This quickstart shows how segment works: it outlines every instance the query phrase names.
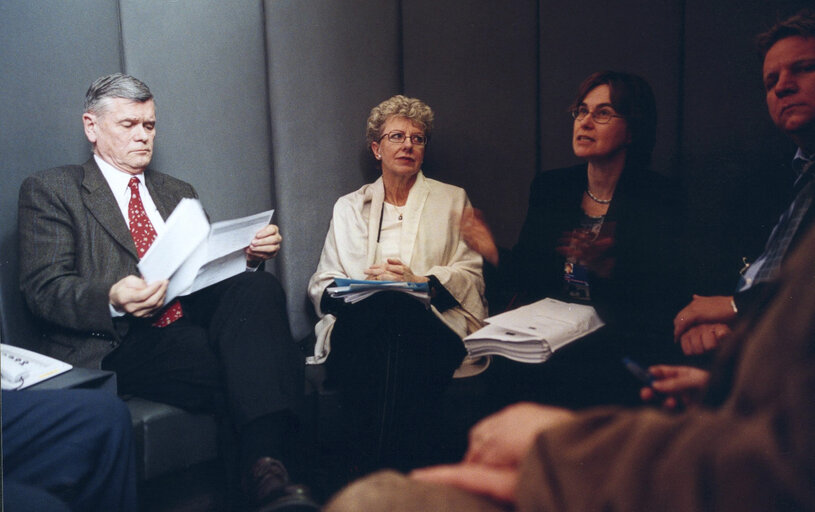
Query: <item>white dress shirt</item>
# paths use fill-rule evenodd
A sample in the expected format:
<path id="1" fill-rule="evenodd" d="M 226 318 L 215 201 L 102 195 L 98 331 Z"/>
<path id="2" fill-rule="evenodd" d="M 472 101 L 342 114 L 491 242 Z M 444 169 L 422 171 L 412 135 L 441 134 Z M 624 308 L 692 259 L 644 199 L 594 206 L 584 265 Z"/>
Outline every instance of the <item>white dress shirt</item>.
<path id="1" fill-rule="evenodd" d="M 135 176 L 139 179 L 139 192 L 145 211 L 157 234 L 162 234 L 165 224 L 161 215 L 151 197 L 145 183 L 143 174 L 134 175 L 119 170 L 112 166 L 97 155 L 94 155 L 94 159 L 113 193 L 125 221 L 129 228 L 129 221 L 128 210 L 131 193 L 129 186 L 130 179 Z"/>

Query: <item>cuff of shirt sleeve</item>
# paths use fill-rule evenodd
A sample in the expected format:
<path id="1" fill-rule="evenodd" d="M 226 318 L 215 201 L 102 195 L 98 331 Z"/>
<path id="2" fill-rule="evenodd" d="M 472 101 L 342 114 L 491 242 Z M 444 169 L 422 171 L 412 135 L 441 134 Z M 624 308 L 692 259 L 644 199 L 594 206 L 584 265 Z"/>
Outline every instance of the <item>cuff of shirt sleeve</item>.
<path id="1" fill-rule="evenodd" d="M 113 305 L 109 303 L 110 314 L 111 312 L 111 318 L 116 318 L 125 316 L 125 312 L 121 312 L 115 309 Z"/>

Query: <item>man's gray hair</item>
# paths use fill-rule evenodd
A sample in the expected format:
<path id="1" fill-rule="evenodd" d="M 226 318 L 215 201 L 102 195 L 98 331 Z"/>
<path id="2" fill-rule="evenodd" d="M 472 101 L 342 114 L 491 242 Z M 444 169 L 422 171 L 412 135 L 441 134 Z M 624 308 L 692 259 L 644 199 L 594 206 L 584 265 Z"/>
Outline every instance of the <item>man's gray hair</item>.
<path id="1" fill-rule="evenodd" d="M 85 102 L 85 112 L 90 113 L 101 114 L 105 112 L 109 99 L 116 98 L 122 98 L 142 103 L 154 98 L 148 86 L 141 81 L 134 77 L 120 73 L 110 74 L 97 79 L 92 83 L 86 93 Z"/>

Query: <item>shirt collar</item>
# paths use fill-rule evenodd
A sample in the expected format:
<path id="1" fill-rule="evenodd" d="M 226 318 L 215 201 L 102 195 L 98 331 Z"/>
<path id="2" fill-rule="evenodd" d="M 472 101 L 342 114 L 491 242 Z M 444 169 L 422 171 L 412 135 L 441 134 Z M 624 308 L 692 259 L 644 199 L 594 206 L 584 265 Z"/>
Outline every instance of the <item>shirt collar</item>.
<path id="1" fill-rule="evenodd" d="M 143 173 L 133 175 L 119 170 L 94 153 L 94 158 L 99 168 L 110 187 L 116 194 L 119 194 L 128 191 L 130 179 L 135 176 L 139 178 L 141 185 L 145 185 Z"/>
<path id="2" fill-rule="evenodd" d="M 795 172 L 796 178 L 800 178 L 806 169 L 811 173 L 815 167 L 811 164 L 815 158 L 815 154 L 806 155 L 803 150 L 799 147 L 793 159 L 792 165 Z"/>

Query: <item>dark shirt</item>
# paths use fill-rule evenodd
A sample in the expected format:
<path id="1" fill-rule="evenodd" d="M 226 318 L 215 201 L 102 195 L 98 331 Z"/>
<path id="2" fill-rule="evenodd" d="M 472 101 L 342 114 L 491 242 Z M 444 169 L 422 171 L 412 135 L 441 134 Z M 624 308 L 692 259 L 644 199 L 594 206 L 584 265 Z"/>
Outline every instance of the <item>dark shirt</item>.
<path id="1" fill-rule="evenodd" d="M 793 240 L 797 234 L 806 230 L 801 228 L 807 225 L 806 218 L 815 197 L 815 166 L 812 161 L 815 155 L 805 156 L 803 151 L 799 149 L 793 161 L 792 167 L 796 177 L 793 189 L 792 200 L 787 209 L 783 212 L 766 243 L 764 251 L 739 280 L 737 291 L 744 292 L 757 284 L 773 280 L 776 276 Z"/>

